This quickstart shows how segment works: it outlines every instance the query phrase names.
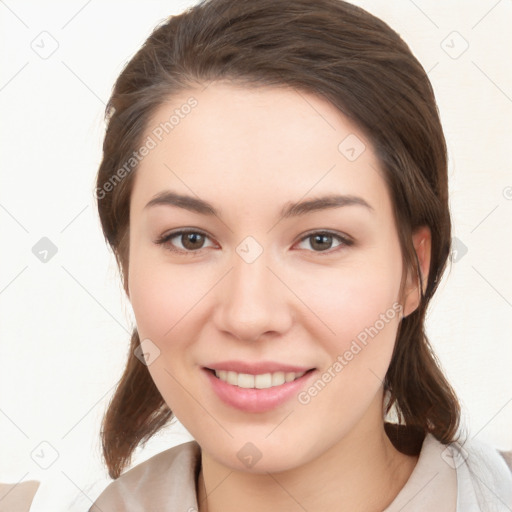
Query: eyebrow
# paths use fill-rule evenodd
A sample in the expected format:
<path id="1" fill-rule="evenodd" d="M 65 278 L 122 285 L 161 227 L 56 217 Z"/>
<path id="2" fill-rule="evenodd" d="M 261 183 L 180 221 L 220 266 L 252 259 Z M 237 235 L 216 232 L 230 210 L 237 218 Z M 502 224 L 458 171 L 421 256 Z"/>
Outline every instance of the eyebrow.
<path id="1" fill-rule="evenodd" d="M 373 212 L 374 209 L 367 201 L 360 197 L 352 195 L 329 195 L 321 197 L 293 203 L 287 203 L 281 211 L 281 218 L 288 218 L 304 215 L 311 212 L 328 209 L 354 205 L 361 206 Z M 144 209 L 155 206 L 172 206 L 185 209 L 190 211 L 204 215 L 221 217 L 213 205 L 208 202 L 198 198 L 169 191 L 164 191 L 157 194 L 145 205 Z"/>

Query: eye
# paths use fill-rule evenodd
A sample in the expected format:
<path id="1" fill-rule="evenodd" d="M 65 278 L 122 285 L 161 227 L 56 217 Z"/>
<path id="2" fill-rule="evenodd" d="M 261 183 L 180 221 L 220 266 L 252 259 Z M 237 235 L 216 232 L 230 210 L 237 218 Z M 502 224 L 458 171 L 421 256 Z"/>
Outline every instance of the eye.
<path id="1" fill-rule="evenodd" d="M 209 236 L 202 232 L 195 230 L 180 230 L 163 235 L 162 237 L 155 241 L 156 244 L 163 245 L 170 250 L 175 252 L 188 253 L 198 252 L 206 247 L 204 245 L 209 238 Z"/>
<path id="2" fill-rule="evenodd" d="M 208 246 L 203 245 L 211 238 L 201 231 L 189 229 L 190 230 L 181 230 L 169 233 L 164 235 L 154 242 L 157 244 L 165 246 L 170 251 L 187 254 L 199 253 L 202 249 L 209 247 L 214 247 L 213 242 Z M 353 245 L 353 240 L 345 236 L 327 231 L 316 231 L 308 234 L 301 239 L 299 244 L 308 243 L 309 247 L 313 249 L 313 252 L 330 254 L 343 246 L 347 247 Z M 337 245 L 332 245 L 337 241 Z"/>
<path id="3" fill-rule="evenodd" d="M 352 246 L 354 241 L 345 236 L 326 231 L 319 231 L 317 232 L 310 233 L 301 239 L 300 243 L 306 242 L 313 250 L 313 252 L 328 252 L 330 254 L 342 246 Z M 338 245 L 334 245 L 335 250 L 331 251 L 335 240 L 339 241 Z"/>

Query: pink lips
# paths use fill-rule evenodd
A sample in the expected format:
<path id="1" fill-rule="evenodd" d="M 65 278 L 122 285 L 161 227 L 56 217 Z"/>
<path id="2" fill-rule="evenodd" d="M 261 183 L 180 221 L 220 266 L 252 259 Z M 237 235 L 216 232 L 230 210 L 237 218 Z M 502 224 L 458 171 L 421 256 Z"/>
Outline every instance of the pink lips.
<path id="1" fill-rule="evenodd" d="M 204 367 L 202 371 L 213 390 L 222 402 L 239 410 L 252 413 L 262 413 L 276 408 L 296 396 L 317 371 L 309 368 L 273 363 L 247 363 L 231 361 L 211 365 L 217 370 L 235 371 L 239 373 L 255 374 L 272 373 L 280 371 L 301 373 L 306 372 L 303 376 L 291 382 L 286 382 L 281 385 L 263 389 L 242 388 L 223 381 L 215 376 L 213 369 Z"/>

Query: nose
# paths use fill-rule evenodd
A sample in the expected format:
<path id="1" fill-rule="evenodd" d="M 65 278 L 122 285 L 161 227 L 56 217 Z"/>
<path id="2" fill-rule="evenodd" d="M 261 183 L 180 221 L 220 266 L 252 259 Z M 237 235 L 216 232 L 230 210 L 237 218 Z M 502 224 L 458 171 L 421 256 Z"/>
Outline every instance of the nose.
<path id="1" fill-rule="evenodd" d="M 291 302 L 293 296 L 283 283 L 278 277 L 279 273 L 267 260 L 265 251 L 254 261 L 249 263 L 237 255 L 234 255 L 233 268 L 223 280 L 221 285 L 217 290 L 217 305 L 214 317 L 217 329 L 242 341 L 255 341 L 264 336 L 281 336 L 291 328 L 293 318 L 292 311 L 293 306 Z"/>

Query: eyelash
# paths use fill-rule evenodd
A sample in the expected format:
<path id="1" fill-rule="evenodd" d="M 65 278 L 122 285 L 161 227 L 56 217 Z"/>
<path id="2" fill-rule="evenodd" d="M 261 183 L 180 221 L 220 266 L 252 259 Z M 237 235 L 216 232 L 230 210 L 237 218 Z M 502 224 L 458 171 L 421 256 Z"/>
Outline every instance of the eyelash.
<path id="1" fill-rule="evenodd" d="M 205 248 L 201 248 L 194 251 L 179 249 L 170 244 L 171 239 L 187 234 L 198 234 L 210 239 L 209 235 L 199 230 L 191 230 L 181 230 L 169 233 L 162 236 L 153 243 L 158 245 L 167 246 L 166 248 L 172 252 L 186 255 L 187 256 L 194 256 L 198 254 Z M 317 251 L 311 250 L 311 252 L 321 255 L 330 255 L 344 247 L 349 247 L 353 245 L 354 241 L 347 237 L 340 234 L 324 230 L 310 232 L 299 240 L 299 243 L 304 241 L 317 235 L 326 235 L 334 238 L 341 242 L 341 244 L 333 249 L 329 249 L 325 251 Z"/>

